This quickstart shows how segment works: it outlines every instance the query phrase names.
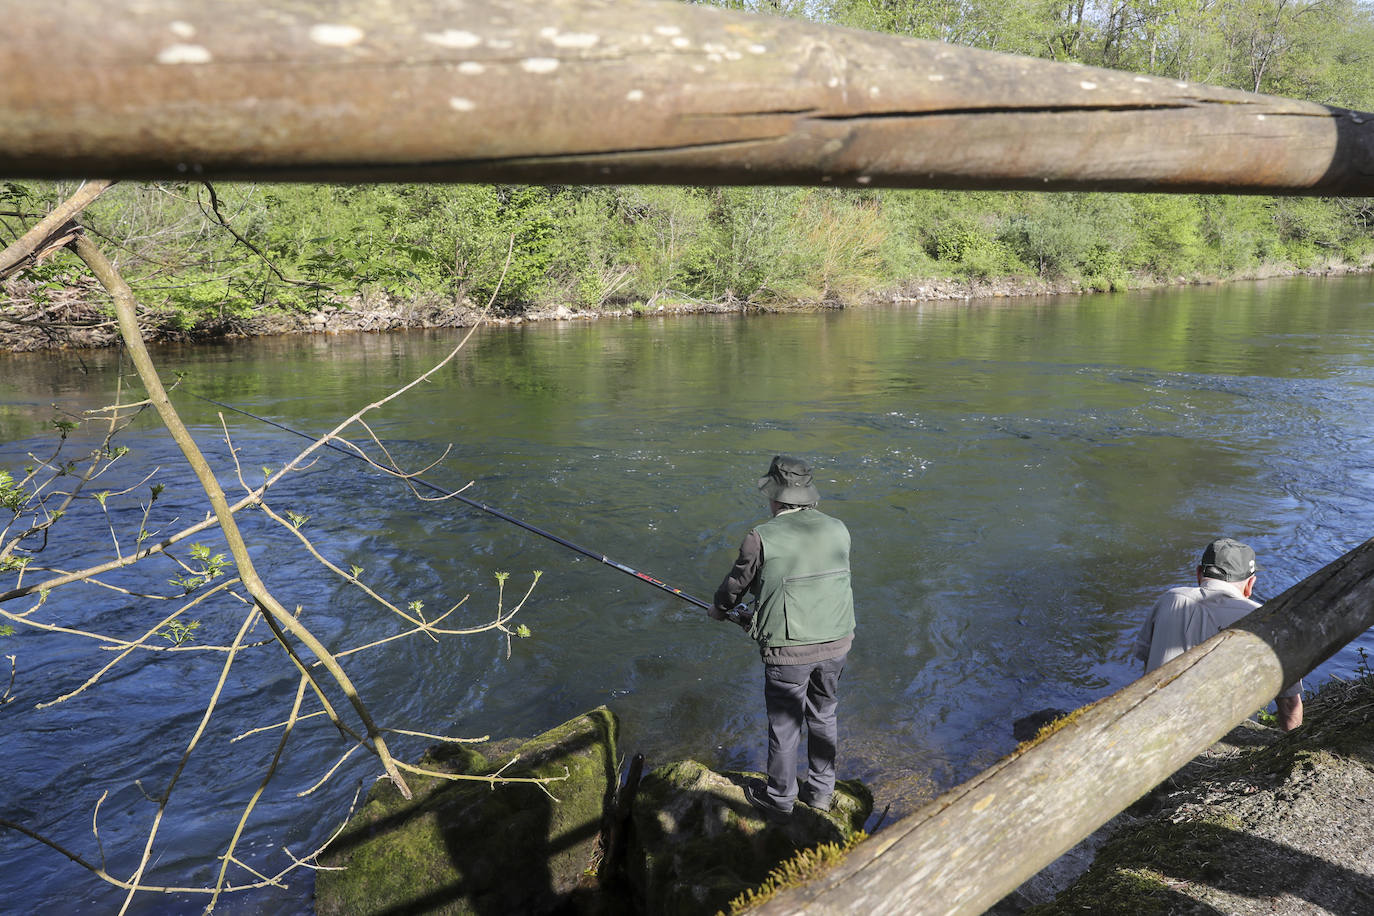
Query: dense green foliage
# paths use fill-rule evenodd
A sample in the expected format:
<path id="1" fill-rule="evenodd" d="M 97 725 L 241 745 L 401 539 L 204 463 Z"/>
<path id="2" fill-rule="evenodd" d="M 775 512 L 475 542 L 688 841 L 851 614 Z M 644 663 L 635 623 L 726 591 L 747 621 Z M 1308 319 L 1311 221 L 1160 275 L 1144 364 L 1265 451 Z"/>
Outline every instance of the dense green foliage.
<path id="1" fill-rule="evenodd" d="M 751 188 L 439 186 L 218 186 L 217 212 L 235 231 L 221 229 L 204 185 L 120 186 L 91 209 L 91 224 L 123 247 L 122 260 L 146 304 L 184 326 L 265 306 L 306 309 L 357 296 L 484 302 L 499 286 L 498 303 L 508 309 L 555 304 L 587 309 L 610 303 L 643 306 L 670 301 L 732 300 L 764 305 L 844 300 L 866 290 L 892 289 L 921 278 L 1039 277 L 1109 290 L 1155 279 L 1233 276 L 1374 260 L 1374 201 L 1244 197 Z M 986 48 L 1132 70 L 1364 109 L 1374 108 L 1374 9 L 1364 0 L 735 0 L 725 5 Z M 62 196 L 63 187 L 0 185 L 0 211 L 33 213 Z M 39 282 L 62 285 L 60 260 L 37 272 Z M 0 237 L 16 234 L 21 221 L 0 216 Z"/>

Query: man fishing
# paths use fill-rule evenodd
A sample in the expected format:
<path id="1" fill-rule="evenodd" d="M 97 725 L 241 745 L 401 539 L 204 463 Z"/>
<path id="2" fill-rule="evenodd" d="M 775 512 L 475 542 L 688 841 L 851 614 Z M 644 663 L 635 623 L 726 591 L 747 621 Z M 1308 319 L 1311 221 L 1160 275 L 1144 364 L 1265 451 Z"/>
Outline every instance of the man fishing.
<path id="1" fill-rule="evenodd" d="M 716 620 L 734 619 L 747 625 L 750 636 L 757 641 L 764 666 L 764 694 L 768 723 L 767 785 L 746 785 L 744 794 L 751 804 L 773 818 L 789 816 L 796 800 L 822 811 L 830 809 L 836 774 L 838 685 L 853 638 L 855 622 L 849 567 L 850 534 L 842 522 L 820 512 L 810 465 L 798 458 L 776 455 L 758 487 L 768 499 L 772 518 L 747 532 L 733 567 L 719 586 L 708 614 Z M 797 757 L 803 723 L 807 731 L 807 777 L 798 790 Z M 748 593 L 758 603 L 752 618 L 740 618 L 736 608 Z"/>

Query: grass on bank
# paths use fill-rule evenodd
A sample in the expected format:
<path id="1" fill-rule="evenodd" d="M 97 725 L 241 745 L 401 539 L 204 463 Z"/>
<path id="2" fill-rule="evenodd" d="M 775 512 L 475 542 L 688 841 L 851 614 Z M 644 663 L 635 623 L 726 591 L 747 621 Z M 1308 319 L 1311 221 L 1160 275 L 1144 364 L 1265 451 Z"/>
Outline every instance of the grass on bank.
<path id="1" fill-rule="evenodd" d="M 1337 265 L 1374 265 L 1374 207 L 1367 201 L 1131 194 L 909 191 L 841 191 L 836 189 L 623 187 L 219 185 L 212 207 L 204 185 L 118 185 L 87 212 L 91 227 L 120 244 L 120 266 L 135 284 L 151 324 L 179 331 L 225 324 L 265 311 L 305 312 L 363 301 L 426 302 L 455 309 L 497 294 L 497 306 L 507 316 L 564 307 L 575 311 L 611 308 L 650 312 L 666 306 L 720 303 L 767 309 L 827 307 L 898 292 L 924 281 L 1019 281 L 1103 291 L 1167 282 L 1270 275 Z M 59 255 L 11 283 L 0 312 L 40 306 L 83 288 L 76 264 Z M 37 217 L 65 195 L 64 185 L 0 184 L 0 207 Z M 253 251 L 211 219 L 218 211 Z"/>

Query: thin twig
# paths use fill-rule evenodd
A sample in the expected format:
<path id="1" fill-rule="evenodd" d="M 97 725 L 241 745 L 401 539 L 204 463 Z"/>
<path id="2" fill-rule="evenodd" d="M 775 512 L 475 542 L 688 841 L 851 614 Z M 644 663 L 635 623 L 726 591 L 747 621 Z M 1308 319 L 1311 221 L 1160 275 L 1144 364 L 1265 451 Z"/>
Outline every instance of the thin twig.
<path id="1" fill-rule="evenodd" d="M 483 743 L 490 740 L 490 735 L 474 738 L 460 738 L 430 734 L 416 731 L 388 728 L 387 731 L 391 733 L 423 738 L 446 743 Z"/>
<path id="2" fill-rule="evenodd" d="M 304 797 L 312 794 L 324 785 L 351 755 L 363 745 L 356 744 L 346 750 L 335 764 L 313 785 L 307 789 L 297 793 L 297 797 Z"/>
<path id="3" fill-rule="evenodd" d="M 285 727 L 288 722 L 281 722 L 252 729 L 237 736 L 230 740 L 231 744 L 256 734 Z M 326 711 L 320 710 L 315 712 L 295 717 L 297 722 L 323 715 L 327 715 Z"/>
<path id="4" fill-rule="evenodd" d="M 36 708 L 41 709 L 59 704 L 82 693 L 97 682 L 110 670 L 150 638 L 155 635 L 164 627 L 191 608 L 219 592 L 228 589 L 237 579 L 231 579 L 216 586 L 164 618 L 131 643 L 126 645 L 122 652 L 91 676 L 79 687 L 51 701 L 39 704 Z M 231 655 L 235 650 L 232 646 L 230 650 Z"/>
<path id="5" fill-rule="evenodd" d="M 275 753 L 266 773 L 245 808 L 236 826 L 228 848 L 223 857 L 223 862 L 215 886 L 215 892 L 206 908 L 207 913 L 211 912 L 225 885 L 228 865 L 233 858 L 233 853 L 241 837 L 251 813 L 276 772 L 287 742 L 298 716 L 309 680 L 301 676 L 293 703 Z M 260 879 L 265 877 L 254 872 Z M 243 867 L 248 868 L 242 863 L 238 863 Z"/>
<path id="6" fill-rule="evenodd" d="M 11 695 L 16 677 L 17 668 L 16 664 L 17 656 L 13 655 L 9 655 L 5 657 L 9 660 L 11 668 L 9 683 L 4 694 L 0 699 L 0 702 L 6 703 L 10 702 L 14 699 Z"/>
<path id="7" fill-rule="evenodd" d="M 158 808 L 137 868 L 131 880 L 131 884 L 137 884 L 151 860 L 153 847 L 160 825 L 176 785 L 192 754 L 208 726 L 226 682 L 239 645 L 247 634 L 258 612 L 255 608 L 247 614 L 236 636 L 233 649 L 227 656 L 200 721 L 180 759 L 176 768 L 160 798 Z M 130 887 L 120 911 L 120 916 L 128 912 L 135 893 L 134 889 Z"/>
<path id="8" fill-rule="evenodd" d="M 100 856 L 101 866 L 103 870 L 106 866 L 106 859 L 103 847 L 103 843 L 100 837 L 98 826 L 98 819 L 100 807 L 108 796 L 108 791 L 103 791 L 95 805 L 92 814 L 92 831 L 95 838 Z"/>
<path id="9" fill-rule="evenodd" d="M 210 212 L 206 212 L 205 207 L 201 205 L 202 212 L 213 216 L 220 225 L 237 241 L 252 252 L 283 283 L 316 290 L 329 288 L 324 284 L 314 281 L 299 281 L 287 277 L 266 254 L 234 229 L 220 212 L 218 196 L 212 184 L 207 181 L 203 183 L 210 195 Z M 199 195 L 196 202 L 200 204 Z"/>

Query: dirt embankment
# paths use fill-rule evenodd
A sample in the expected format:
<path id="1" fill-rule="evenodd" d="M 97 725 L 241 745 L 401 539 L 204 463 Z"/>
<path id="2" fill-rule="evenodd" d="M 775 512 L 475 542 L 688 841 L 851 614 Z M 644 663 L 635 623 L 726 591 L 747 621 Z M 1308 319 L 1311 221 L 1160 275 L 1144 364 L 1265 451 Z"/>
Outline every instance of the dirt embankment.
<path id="1" fill-rule="evenodd" d="M 480 304 L 433 299 L 406 301 L 373 295 L 342 302 L 322 302 L 318 307 L 292 312 L 263 310 L 246 317 L 229 315 L 204 318 L 189 324 L 174 313 L 148 310 L 141 314 L 146 339 L 150 341 L 190 341 L 301 333 L 381 332 L 390 330 L 471 327 L 484 314 Z M 493 324 L 515 324 L 532 321 L 648 317 L 686 313 L 809 310 L 855 306 L 1079 294 L 1090 291 L 1075 281 L 1022 278 L 1000 278 L 984 280 L 931 279 L 910 281 L 894 289 L 877 292 L 853 302 L 830 300 L 824 302 L 762 305 L 739 299 L 620 305 L 574 310 L 562 305 L 515 312 L 495 312 L 486 319 Z M 54 291 L 41 290 L 21 277 L 6 281 L 0 289 L 0 350 L 23 351 L 62 348 L 95 348 L 115 345 L 118 335 L 113 316 L 103 304 L 105 298 L 93 278 L 71 288 Z M 1333 276 L 1360 269 L 1335 266 L 1312 271 L 1274 271 L 1272 276 Z M 1138 281 L 1138 285 L 1181 285 L 1213 281 L 1177 277 L 1160 281 Z"/>
<path id="2" fill-rule="evenodd" d="M 1374 676 L 1353 682 L 1333 681 L 1308 701 L 1304 726 L 1289 735 L 1246 722 L 1107 826 L 1115 829 L 1097 850 L 1090 869 L 1053 901 L 1028 908 L 1007 906 L 994 912 L 1024 912 L 1029 916 L 1100 914 L 1219 916 L 1307 916 L 1320 913 L 1342 916 L 1374 915 Z M 1023 905 L 1036 899 L 1036 878 L 1017 895 Z M 1037 877 L 1040 890 L 1052 889 L 1055 865 Z"/>

